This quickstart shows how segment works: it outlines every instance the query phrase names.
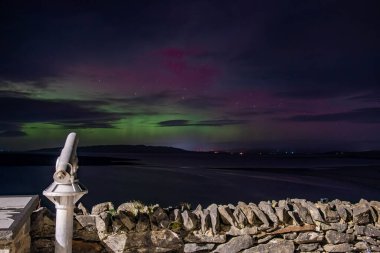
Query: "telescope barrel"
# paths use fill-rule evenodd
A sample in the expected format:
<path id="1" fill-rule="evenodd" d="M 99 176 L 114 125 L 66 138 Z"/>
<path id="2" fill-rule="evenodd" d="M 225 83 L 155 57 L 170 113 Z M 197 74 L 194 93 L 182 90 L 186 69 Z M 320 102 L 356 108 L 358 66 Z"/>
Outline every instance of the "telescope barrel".
<path id="1" fill-rule="evenodd" d="M 78 143 L 78 139 L 76 133 L 70 133 L 67 137 L 65 144 L 57 161 L 56 167 L 56 171 L 53 176 L 54 180 L 59 183 L 67 183 L 69 182 L 71 177 L 76 175 L 77 165 L 78 160 L 77 157 L 76 151 Z M 69 166 L 69 171 L 68 169 Z"/>

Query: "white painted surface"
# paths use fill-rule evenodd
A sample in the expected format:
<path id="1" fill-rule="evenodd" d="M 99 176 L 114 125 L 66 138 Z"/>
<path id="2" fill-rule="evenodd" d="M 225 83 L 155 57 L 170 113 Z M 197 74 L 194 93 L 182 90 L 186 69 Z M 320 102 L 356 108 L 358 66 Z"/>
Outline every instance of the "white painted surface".
<path id="1" fill-rule="evenodd" d="M 10 249 L 0 249 L 0 253 L 10 253 Z"/>
<path id="2" fill-rule="evenodd" d="M 23 209 L 29 202 L 32 198 L 33 197 L 0 197 L 0 229 L 6 229 L 10 228 L 14 221 L 12 218 L 14 215 L 20 213 L 17 209 Z M 1 250 L 0 253 L 2 253 Z"/>
<path id="3" fill-rule="evenodd" d="M 13 209 L 24 208 L 32 198 L 33 197 L 0 197 L 0 209 Z"/>

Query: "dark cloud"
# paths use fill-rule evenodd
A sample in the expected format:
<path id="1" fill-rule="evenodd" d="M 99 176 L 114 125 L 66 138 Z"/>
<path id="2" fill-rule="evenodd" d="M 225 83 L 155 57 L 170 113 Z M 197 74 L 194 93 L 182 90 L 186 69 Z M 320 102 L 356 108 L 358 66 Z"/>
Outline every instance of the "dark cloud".
<path id="1" fill-rule="evenodd" d="M 194 122 L 188 121 L 190 120 L 186 120 L 180 119 L 182 120 L 174 120 L 162 121 L 158 123 L 159 126 L 166 127 L 172 127 L 177 126 L 175 127 L 182 126 L 205 126 L 218 127 L 232 125 L 238 125 L 247 123 L 249 121 L 243 120 L 232 120 L 228 119 L 212 120 L 205 120 Z"/>
<path id="2" fill-rule="evenodd" d="M 0 137 L 19 137 L 26 136 L 26 133 L 22 131 L 16 130 L 11 130 L 9 131 L 1 131 L 0 133 Z"/>
<path id="3" fill-rule="evenodd" d="M 60 124 L 69 127 L 76 127 L 80 128 L 93 127 L 111 127 L 110 122 L 120 118 L 124 115 L 120 114 L 99 111 L 94 108 L 90 108 L 86 102 L 82 101 L 63 101 L 41 100 L 29 98 L 21 95 L 10 93 L 2 93 L 0 97 L 0 125 L 1 129 L 11 133 L 15 131 L 19 131 L 20 125 L 24 123 L 37 122 L 46 122 Z M 13 96 L 4 96 L 6 95 L 15 95 Z"/>
<path id="4" fill-rule="evenodd" d="M 338 122 L 340 121 L 356 123 L 360 123 L 379 124 L 380 122 L 380 107 L 373 108 L 363 108 L 347 112 L 333 113 L 329 114 L 307 115 L 300 115 L 294 116 L 290 118 L 291 121 L 302 122 Z"/>
<path id="5" fill-rule="evenodd" d="M 162 121 L 157 124 L 160 126 L 165 127 L 182 126 L 189 126 L 189 121 L 187 120 L 168 120 L 166 121 Z"/>
<path id="6" fill-rule="evenodd" d="M 203 109 L 201 110 L 207 109 L 214 108 L 222 106 L 225 99 L 223 98 L 207 96 L 195 96 L 197 97 L 192 97 L 184 99 L 178 100 L 178 104 L 184 107 L 192 109 Z"/>
<path id="7" fill-rule="evenodd" d="M 355 100 L 363 102 L 375 102 L 380 103 L 380 92 L 372 92 L 370 93 L 369 93 L 362 95 L 353 96 L 348 98 L 350 100 Z"/>

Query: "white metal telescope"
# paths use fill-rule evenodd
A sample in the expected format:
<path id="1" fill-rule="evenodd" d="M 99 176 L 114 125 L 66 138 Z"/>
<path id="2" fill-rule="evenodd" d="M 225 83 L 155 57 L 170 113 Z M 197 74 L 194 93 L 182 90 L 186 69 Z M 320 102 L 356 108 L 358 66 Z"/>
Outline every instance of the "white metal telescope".
<path id="1" fill-rule="evenodd" d="M 79 181 L 77 177 L 78 161 L 76 151 L 78 143 L 78 139 L 75 133 L 70 133 L 67 137 L 64 148 L 62 150 L 60 155 L 57 160 L 55 172 L 53 176 L 54 181 L 43 193 L 47 198 L 55 204 L 56 213 L 55 253 L 72 253 L 73 222 L 73 216 L 74 204 L 85 194 L 89 192 Z"/>

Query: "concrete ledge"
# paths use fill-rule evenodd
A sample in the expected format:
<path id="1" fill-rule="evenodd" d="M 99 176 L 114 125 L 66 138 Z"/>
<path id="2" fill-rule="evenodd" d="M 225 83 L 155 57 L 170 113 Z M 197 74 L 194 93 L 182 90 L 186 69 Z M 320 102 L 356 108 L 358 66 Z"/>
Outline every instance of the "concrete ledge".
<path id="1" fill-rule="evenodd" d="M 10 240 L 14 239 L 17 234 L 22 227 L 25 223 L 30 217 L 31 213 L 35 210 L 38 205 L 39 199 L 38 195 L 23 196 L 0 196 L 0 240 Z"/>

